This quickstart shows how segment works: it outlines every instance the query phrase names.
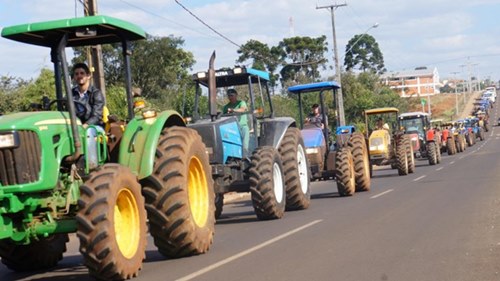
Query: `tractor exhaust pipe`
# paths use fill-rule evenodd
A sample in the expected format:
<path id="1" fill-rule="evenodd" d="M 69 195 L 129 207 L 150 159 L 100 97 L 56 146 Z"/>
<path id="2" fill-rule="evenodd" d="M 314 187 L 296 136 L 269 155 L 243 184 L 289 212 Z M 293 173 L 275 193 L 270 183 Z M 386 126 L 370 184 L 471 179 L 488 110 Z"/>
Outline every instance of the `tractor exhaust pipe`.
<path id="1" fill-rule="evenodd" d="M 216 53 L 214 49 L 209 61 L 208 78 L 209 101 L 209 113 L 211 117 L 211 121 L 215 121 L 217 117 L 217 110 L 216 95 L 217 97 L 216 88 L 216 82 L 214 64 L 216 56 Z"/>

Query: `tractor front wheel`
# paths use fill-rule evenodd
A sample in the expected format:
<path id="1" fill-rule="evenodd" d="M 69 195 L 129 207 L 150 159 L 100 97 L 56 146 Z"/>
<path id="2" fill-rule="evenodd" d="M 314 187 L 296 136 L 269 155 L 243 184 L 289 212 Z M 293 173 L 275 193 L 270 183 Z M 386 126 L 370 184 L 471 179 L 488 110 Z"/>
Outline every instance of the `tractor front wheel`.
<path id="1" fill-rule="evenodd" d="M 338 191 L 340 196 L 352 196 L 355 192 L 355 174 L 354 163 L 351 151 L 348 147 L 344 148 L 341 148 L 337 151 L 335 165 L 335 172 L 337 184 Z"/>
<path id="2" fill-rule="evenodd" d="M 132 278 L 137 276 L 144 260 L 147 240 L 146 231 L 146 212 L 144 208 L 144 200 L 141 194 L 141 188 L 135 175 L 127 168 L 118 164 L 106 164 L 91 174 L 89 179 L 80 188 L 80 198 L 78 202 L 79 210 L 77 214 L 77 235 L 80 241 L 80 251 L 91 275 L 98 279 L 107 280 L 120 280 Z"/>
<path id="3" fill-rule="evenodd" d="M 349 143 L 351 150 L 353 158 L 354 164 L 355 177 L 356 187 L 356 191 L 369 191 L 371 186 L 370 169 L 370 163 L 368 153 L 364 136 L 360 133 L 355 132 L 351 137 Z"/>
<path id="4" fill-rule="evenodd" d="M 286 201 L 286 194 L 283 171 L 283 167 L 279 153 L 272 147 L 260 147 L 255 150 L 251 158 L 251 165 L 249 170 L 250 176 L 250 187 L 252 202 L 257 218 L 263 220 L 280 219 L 284 214 Z"/>
<path id="5" fill-rule="evenodd" d="M 429 142 L 427 145 L 427 155 L 429 163 L 429 165 L 436 165 L 437 163 L 437 156 L 436 151 L 437 153 L 436 145 L 437 144 L 433 142 Z"/>
<path id="6" fill-rule="evenodd" d="M 18 272 L 26 271 L 41 270 L 50 268 L 56 266 L 63 256 L 63 254 L 66 250 L 66 244 L 69 240 L 67 234 L 56 234 L 46 238 L 42 238 L 27 245 L 18 245 L 6 239 L 0 241 L 0 256 L 2 259 L 2 263 L 10 269 Z"/>
<path id="7" fill-rule="evenodd" d="M 163 129 L 156 149 L 153 173 L 145 182 L 143 192 L 145 197 L 150 225 L 150 232 L 160 253 L 167 257 L 175 258 L 206 253 L 213 242 L 215 218 L 214 201 L 215 195 L 208 157 L 205 146 L 197 132 L 189 128 L 175 126 Z"/>
<path id="8" fill-rule="evenodd" d="M 310 187 L 310 177 L 304 143 L 299 129 L 291 127 L 286 132 L 279 148 L 283 166 L 286 190 L 286 210 L 297 210 L 306 209 L 309 207 L 311 194 Z"/>
<path id="9" fill-rule="evenodd" d="M 409 161 L 407 152 L 407 148 L 405 147 L 404 143 L 401 143 L 397 148 L 396 156 L 397 158 L 397 167 L 398 173 L 400 176 L 404 175 L 408 175 L 409 171 Z"/>

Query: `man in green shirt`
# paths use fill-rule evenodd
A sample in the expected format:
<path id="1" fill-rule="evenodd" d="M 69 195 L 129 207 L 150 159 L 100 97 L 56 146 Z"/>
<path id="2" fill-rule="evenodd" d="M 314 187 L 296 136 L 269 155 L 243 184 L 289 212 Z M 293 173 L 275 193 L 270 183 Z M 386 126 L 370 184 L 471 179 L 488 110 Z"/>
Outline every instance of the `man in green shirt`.
<path id="1" fill-rule="evenodd" d="M 245 101 L 239 100 L 237 98 L 238 92 L 234 89 L 228 89 L 227 94 L 229 101 L 223 108 L 223 114 L 240 113 L 247 112 L 248 110 L 247 105 Z M 243 143 L 244 152 L 248 152 L 249 136 L 248 116 L 245 114 L 243 114 L 238 116 L 240 126 L 242 131 Z"/>

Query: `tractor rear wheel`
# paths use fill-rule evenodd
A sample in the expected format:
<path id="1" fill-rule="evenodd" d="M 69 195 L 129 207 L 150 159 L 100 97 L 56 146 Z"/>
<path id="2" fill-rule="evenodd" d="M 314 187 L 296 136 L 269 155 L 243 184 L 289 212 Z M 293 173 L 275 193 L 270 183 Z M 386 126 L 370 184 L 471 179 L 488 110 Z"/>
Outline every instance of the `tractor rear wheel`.
<path id="1" fill-rule="evenodd" d="M 454 140 L 452 138 L 448 138 L 446 143 L 447 147 L 448 155 L 454 155 L 456 152 L 456 146 Z"/>
<path id="2" fill-rule="evenodd" d="M 479 135 L 480 141 L 483 141 L 485 139 L 485 135 L 484 130 L 480 130 Z"/>
<path id="3" fill-rule="evenodd" d="M 401 144 L 396 147 L 397 167 L 398 173 L 400 176 L 404 175 L 408 175 L 409 171 L 409 161 L 407 152 L 407 148 L 405 147 L 404 143 L 399 143 Z"/>
<path id="4" fill-rule="evenodd" d="M 215 219 L 214 201 L 215 195 L 208 157 L 205 146 L 197 132 L 189 128 L 175 126 L 163 129 L 156 149 L 154 166 L 152 175 L 145 180 L 143 192 L 146 200 L 146 207 L 150 224 L 150 232 L 160 253 L 167 257 L 182 257 L 204 253 L 208 251 L 213 240 Z"/>
<path id="5" fill-rule="evenodd" d="M 427 145 L 426 150 L 427 148 L 427 155 L 429 163 L 429 165 L 433 165 L 437 164 L 436 143 L 432 142 L 428 142 Z"/>
<path id="6" fill-rule="evenodd" d="M 466 151 L 467 146 L 465 138 L 465 135 L 460 135 L 460 139 L 462 148 L 462 151 Z"/>
<path id="7" fill-rule="evenodd" d="M 296 128 L 289 127 L 286 132 L 279 148 L 279 152 L 282 160 L 286 191 L 286 210 L 297 210 L 306 209 L 309 207 L 311 194 L 310 187 L 310 177 L 304 143 L 300 130 Z"/>
<path id="8" fill-rule="evenodd" d="M 215 206 L 215 219 L 219 219 L 223 211 L 224 199 L 224 194 L 222 193 L 216 193 L 215 196 L 214 204 Z"/>
<path id="9" fill-rule="evenodd" d="M 472 138 L 471 134 L 469 132 L 466 136 L 466 140 L 467 144 L 469 147 L 473 145 Z"/>
<path id="10" fill-rule="evenodd" d="M 252 202 L 257 218 L 263 220 L 280 219 L 284 214 L 286 201 L 286 194 L 283 171 L 283 167 L 279 153 L 272 147 L 258 147 L 251 156 L 250 177 L 250 187 Z"/>
<path id="11" fill-rule="evenodd" d="M 146 212 L 144 206 L 144 199 L 141 193 L 141 187 L 135 175 L 126 167 L 116 164 L 105 164 L 90 175 L 89 179 L 80 188 L 80 198 L 78 202 L 79 210 L 77 214 L 77 235 L 80 241 L 80 251 L 91 275 L 98 279 L 107 280 L 119 280 L 132 278 L 137 276 L 144 260 L 147 240 L 146 229 Z"/>
<path id="12" fill-rule="evenodd" d="M 371 186 L 370 171 L 370 165 L 368 153 L 364 136 L 360 133 L 354 132 L 350 139 L 349 144 L 352 153 L 354 164 L 355 177 L 356 187 L 356 191 L 369 191 Z"/>
<path id="13" fill-rule="evenodd" d="M 63 254 L 66 250 L 66 243 L 69 241 L 68 234 L 56 234 L 46 238 L 42 238 L 27 245 L 18 245 L 7 239 L 0 240 L 0 256 L 4 265 L 10 269 L 18 272 L 48 269 L 57 265 L 59 261 L 63 258 Z"/>
<path id="14" fill-rule="evenodd" d="M 344 147 L 346 148 L 341 148 L 336 152 L 335 171 L 336 178 L 338 191 L 340 196 L 352 196 L 355 192 L 355 174 L 354 163 L 351 151 L 348 147 Z"/>

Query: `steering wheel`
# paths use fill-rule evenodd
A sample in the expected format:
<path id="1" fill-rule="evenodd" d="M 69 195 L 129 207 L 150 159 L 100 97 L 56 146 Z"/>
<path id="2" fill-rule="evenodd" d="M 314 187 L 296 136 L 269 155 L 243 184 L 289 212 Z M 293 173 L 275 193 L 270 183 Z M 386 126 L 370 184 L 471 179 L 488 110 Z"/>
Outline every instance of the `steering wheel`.
<path id="1" fill-rule="evenodd" d="M 56 100 L 52 100 L 48 105 L 48 109 L 50 110 L 55 103 L 60 102 L 62 105 L 63 110 L 66 110 L 67 112 L 67 100 L 65 99 L 54 99 Z M 74 100 L 73 102 L 76 104 L 80 104 L 83 109 L 83 115 L 85 116 L 87 113 L 87 108 L 85 104 L 79 101 Z"/>

